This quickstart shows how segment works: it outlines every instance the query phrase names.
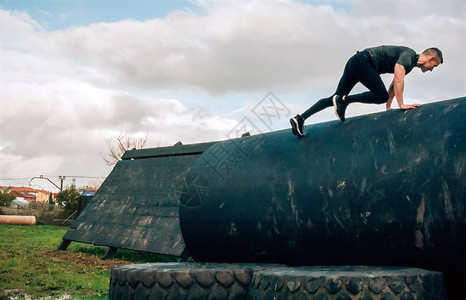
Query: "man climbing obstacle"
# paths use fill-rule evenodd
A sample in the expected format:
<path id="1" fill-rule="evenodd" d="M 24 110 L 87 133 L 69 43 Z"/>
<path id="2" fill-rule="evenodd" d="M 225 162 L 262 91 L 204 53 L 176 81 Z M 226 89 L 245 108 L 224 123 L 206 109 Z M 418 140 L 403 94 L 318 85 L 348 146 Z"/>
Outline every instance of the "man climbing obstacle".
<path id="1" fill-rule="evenodd" d="M 290 120 L 293 134 L 299 136 L 303 136 L 303 127 L 305 120 L 314 114 L 324 109 L 333 105 L 336 114 L 340 121 L 345 122 L 345 112 L 348 105 L 355 102 L 379 104 L 386 103 L 386 108 L 388 111 L 395 96 L 400 109 L 411 109 L 420 106 L 420 104 L 404 104 L 403 98 L 404 82 L 404 77 L 415 67 L 421 68 L 422 72 L 431 71 L 443 62 L 442 52 L 437 48 L 429 48 L 418 54 L 413 50 L 407 47 L 401 46 L 377 46 L 379 47 L 368 48 L 363 51 L 359 51 L 349 59 L 346 65 L 342 76 L 337 87 L 335 94 L 330 97 L 321 99 L 302 114 L 298 114 Z M 359 82 L 369 89 L 370 91 L 353 95 L 348 95 L 352 89 Z M 379 74 L 392 73 L 395 77 L 387 90 Z"/>

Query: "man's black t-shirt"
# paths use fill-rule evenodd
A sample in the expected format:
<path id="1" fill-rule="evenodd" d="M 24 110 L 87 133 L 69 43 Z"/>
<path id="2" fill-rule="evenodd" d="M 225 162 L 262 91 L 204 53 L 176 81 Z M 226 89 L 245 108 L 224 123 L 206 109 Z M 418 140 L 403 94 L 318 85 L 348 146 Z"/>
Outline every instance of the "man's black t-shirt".
<path id="1" fill-rule="evenodd" d="M 375 68 L 379 74 L 390 73 L 394 73 L 395 64 L 399 64 L 404 67 L 407 74 L 416 66 L 419 56 L 415 51 L 407 47 L 401 46 L 377 46 L 379 47 L 367 48 L 366 50 L 370 55 L 374 64 Z"/>

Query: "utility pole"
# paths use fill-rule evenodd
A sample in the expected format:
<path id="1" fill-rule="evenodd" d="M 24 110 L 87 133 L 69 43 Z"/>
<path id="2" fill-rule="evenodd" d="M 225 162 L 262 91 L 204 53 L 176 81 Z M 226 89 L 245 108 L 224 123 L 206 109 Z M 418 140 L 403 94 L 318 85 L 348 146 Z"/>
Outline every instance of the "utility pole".
<path id="1" fill-rule="evenodd" d="M 63 183 L 66 177 L 67 176 L 59 176 L 60 182 L 60 186 L 59 186 L 52 181 L 48 178 L 43 176 L 43 175 L 38 176 L 40 177 L 32 177 L 30 181 L 29 182 L 30 187 L 31 185 L 31 181 L 35 179 L 43 179 L 47 180 L 51 183 L 61 191 L 63 191 Z"/>
<path id="2" fill-rule="evenodd" d="M 63 189 L 63 183 L 66 177 L 67 176 L 59 176 L 60 184 L 60 191 L 64 190 Z"/>

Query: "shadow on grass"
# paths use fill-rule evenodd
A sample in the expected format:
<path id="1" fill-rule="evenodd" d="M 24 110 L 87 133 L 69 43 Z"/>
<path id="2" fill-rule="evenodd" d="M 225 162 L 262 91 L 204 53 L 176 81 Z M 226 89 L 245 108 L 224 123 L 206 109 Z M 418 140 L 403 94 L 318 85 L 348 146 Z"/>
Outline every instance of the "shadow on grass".
<path id="1" fill-rule="evenodd" d="M 118 249 L 117 253 L 114 255 L 113 259 L 128 261 L 135 263 L 146 263 L 169 262 L 176 262 L 178 258 L 173 256 L 166 255 L 153 253 L 145 252 L 123 249 Z M 84 245 L 80 244 L 76 244 L 70 251 L 77 253 L 82 253 L 94 255 L 101 257 L 105 254 L 108 248 L 103 246 Z"/>

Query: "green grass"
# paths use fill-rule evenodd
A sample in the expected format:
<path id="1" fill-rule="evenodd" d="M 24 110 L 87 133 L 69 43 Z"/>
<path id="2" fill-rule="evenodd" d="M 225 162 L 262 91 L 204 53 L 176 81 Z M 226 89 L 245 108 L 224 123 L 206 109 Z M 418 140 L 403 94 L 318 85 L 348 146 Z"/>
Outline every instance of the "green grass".
<path id="1" fill-rule="evenodd" d="M 12 298 L 23 299 L 27 298 L 32 299 L 49 297 L 53 299 L 57 299 L 64 295 L 69 295 L 71 299 L 108 299 L 108 287 L 111 267 L 124 264 L 152 262 L 162 262 L 175 261 L 174 257 L 153 254 L 119 249 L 113 260 L 101 260 L 100 258 L 108 248 L 73 242 L 65 252 L 56 250 L 68 228 L 48 225 L 24 226 L 0 224 L 0 299 L 8 299 Z"/>

